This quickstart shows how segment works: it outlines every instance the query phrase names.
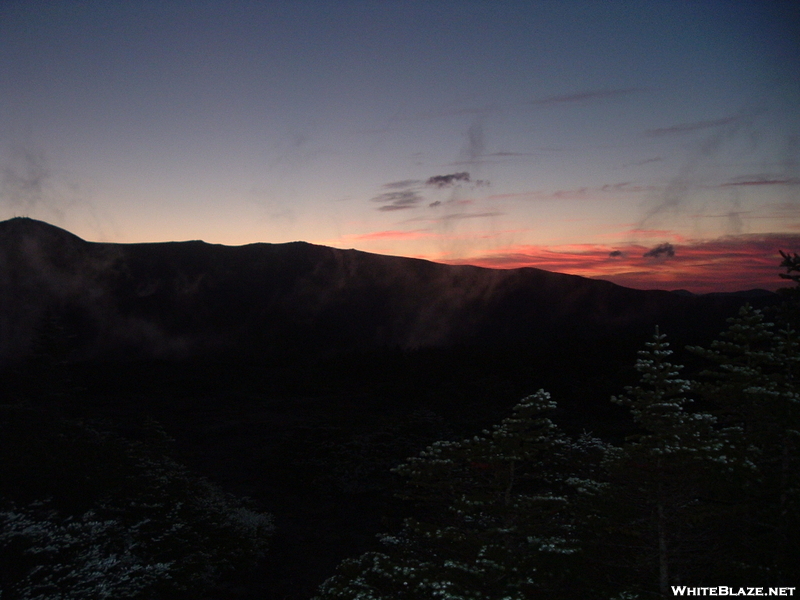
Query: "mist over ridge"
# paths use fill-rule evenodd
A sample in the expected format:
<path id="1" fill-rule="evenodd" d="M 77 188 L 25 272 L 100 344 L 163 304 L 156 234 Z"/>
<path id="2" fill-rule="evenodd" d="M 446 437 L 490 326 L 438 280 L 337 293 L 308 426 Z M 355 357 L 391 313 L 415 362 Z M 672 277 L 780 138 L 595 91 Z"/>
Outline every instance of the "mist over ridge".
<path id="1" fill-rule="evenodd" d="M 34 219 L 18 218 L 0 222 L 0 356 L 5 363 L 33 353 L 43 323 L 55 318 L 69 340 L 68 361 L 98 358 L 160 358 L 175 359 L 231 353 L 255 354 L 335 352 L 393 348 L 407 350 L 431 347 L 578 344 L 594 339 L 640 334 L 658 323 L 681 337 L 722 324 L 743 300 L 737 295 L 698 295 L 628 289 L 609 282 L 527 268 L 503 270 L 443 264 L 296 242 L 280 244 L 257 243 L 238 247 L 214 245 L 198 241 L 128 244 L 88 242 L 64 230 Z M 757 301 L 768 302 L 772 293 L 750 293 Z"/>

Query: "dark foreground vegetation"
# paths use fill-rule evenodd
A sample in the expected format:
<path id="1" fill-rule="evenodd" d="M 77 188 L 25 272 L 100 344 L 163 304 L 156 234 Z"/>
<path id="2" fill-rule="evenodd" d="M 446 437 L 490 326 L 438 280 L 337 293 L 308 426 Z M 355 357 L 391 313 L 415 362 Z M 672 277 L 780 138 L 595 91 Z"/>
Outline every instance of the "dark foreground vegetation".
<path id="1" fill-rule="evenodd" d="M 705 363 L 693 380 L 683 379 L 664 335 L 657 330 L 637 359 L 638 382 L 611 401 L 629 409 L 635 427 L 622 443 L 608 442 L 588 434 L 567 435 L 550 420 L 557 406 L 544 390 L 523 399 L 501 423 L 466 440 L 437 442 L 393 470 L 407 481 L 403 494 L 416 508 L 399 529 L 381 538 L 382 548 L 345 561 L 322 587 L 319 599 L 484 598 L 627 598 L 672 597 L 671 585 L 716 586 L 796 586 L 800 575 L 800 388 L 800 348 L 797 288 L 786 291 L 786 302 L 767 316 L 746 304 L 710 348 L 686 348 Z M 783 256 L 788 278 L 800 282 L 800 257 Z"/>
<path id="2" fill-rule="evenodd" d="M 296 349 L 282 357 L 242 355 L 184 360 L 68 361 L 72 332 L 58 316 L 41 320 L 32 357 L 3 373 L 0 412 L 0 588 L 3 600 L 36 598 L 381 599 L 671 598 L 670 585 L 797 586 L 800 520 L 800 339 L 800 285 L 794 285 L 775 305 L 759 308 L 746 304 L 714 340 L 667 327 L 618 339 L 485 348 L 475 346 L 312 353 Z M 786 277 L 798 284 L 800 258 L 784 255 Z"/>

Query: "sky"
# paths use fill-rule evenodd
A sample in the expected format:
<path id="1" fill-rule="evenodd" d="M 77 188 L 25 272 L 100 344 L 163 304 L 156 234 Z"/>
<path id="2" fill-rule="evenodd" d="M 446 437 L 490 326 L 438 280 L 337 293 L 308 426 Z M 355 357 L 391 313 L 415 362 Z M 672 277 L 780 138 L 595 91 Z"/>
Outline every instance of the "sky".
<path id="1" fill-rule="evenodd" d="M 194 240 L 230 245 L 298 241 L 450 263 L 500 268 L 533 267 L 597 278 L 640 289 L 686 289 L 697 292 L 781 287 L 778 250 L 800 252 L 800 6 L 791 2 L 701 1 L 346 1 L 67 1 L 0 1 L 0 219 L 23 216 L 44 220 L 88 240 L 121 243 Z"/>

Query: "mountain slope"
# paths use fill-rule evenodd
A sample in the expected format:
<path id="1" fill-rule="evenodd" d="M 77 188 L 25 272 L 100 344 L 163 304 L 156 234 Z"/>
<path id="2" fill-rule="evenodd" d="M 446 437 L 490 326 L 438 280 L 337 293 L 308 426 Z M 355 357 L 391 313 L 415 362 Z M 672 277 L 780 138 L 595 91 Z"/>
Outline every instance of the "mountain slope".
<path id="1" fill-rule="evenodd" d="M 185 357 L 221 353 L 272 353 L 482 345 L 486 346 L 576 343 L 651 330 L 656 322 L 682 336 L 698 330 L 715 332 L 742 301 L 734 297 L 688 297 L 661 291 L 632 290 L 606 282 L 530 268 L 506 270 L 444 265 L 425 261 L 330 248 L 300 242 L 227 247 L 197 241 L 138 244 L 91 243 L 45 223 L 22 217 L 0 223 L 0 357 L 7 361 L 34 352 L 43 322 L 56 318 L 70 339 L 69 360 L 99 357 Z"/>

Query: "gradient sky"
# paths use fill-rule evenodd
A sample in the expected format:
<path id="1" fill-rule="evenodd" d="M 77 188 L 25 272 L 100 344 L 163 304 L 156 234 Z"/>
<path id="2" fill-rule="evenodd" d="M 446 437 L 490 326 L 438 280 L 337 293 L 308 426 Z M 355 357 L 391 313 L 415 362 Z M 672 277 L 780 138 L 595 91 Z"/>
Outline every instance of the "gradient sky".
<path id="1" fill-rule="evenodd" d="M 529 266 L 606 279 L 632 287 L 705 291 L 780 287 L 778 250 L 800 251 L 800 8 L 789 2 L 572 1 L 520 2 L 394 2 L 80 1 L 4 1 L 0 3 L 0 220 L 20 215 L 45 220 L 91 241 L 134 242 L 199 239 L 222 245 L 302 240 L 336 247 L 503 268 Z"/>

